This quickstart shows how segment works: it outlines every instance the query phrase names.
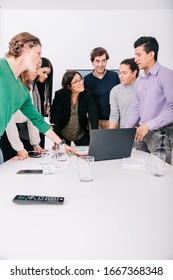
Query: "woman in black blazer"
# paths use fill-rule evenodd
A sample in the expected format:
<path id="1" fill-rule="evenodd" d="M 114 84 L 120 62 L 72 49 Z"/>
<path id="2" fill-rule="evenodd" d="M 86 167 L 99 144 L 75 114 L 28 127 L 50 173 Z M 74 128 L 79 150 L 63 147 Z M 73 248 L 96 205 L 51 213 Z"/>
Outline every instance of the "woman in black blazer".
<path id="1" fill-rule="evenodd" d="M 79 72 L 75 71 L 67 71 L 64 75 L 62 79 L 62 88 L 55 92 L 55 96 L 51 108 L 50 117 L 50 121 L 54 126 L 54 131 L 61 137 L 65 140 L 68 145 L 71 145 L 71 140 L 78 146 L 84 146 L 89 145 L 89 139 L 90 141 L 89 132 L 89 122 L 92 129 L 98 129 L 98 117 L 96 105 L 91 92 L 84 88 L 84 82 L 82 77 Z"/>

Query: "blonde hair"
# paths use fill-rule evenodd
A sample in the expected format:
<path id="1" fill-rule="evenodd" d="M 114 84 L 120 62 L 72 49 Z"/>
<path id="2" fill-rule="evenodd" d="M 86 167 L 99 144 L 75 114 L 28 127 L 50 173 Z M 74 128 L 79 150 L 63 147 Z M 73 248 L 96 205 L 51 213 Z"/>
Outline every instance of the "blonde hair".
<path id="1" fill-rule="evenodd" d="M 26 43 L 30 48 L 37 46 L 38 45 L 42 46 L 41 45 L 40 39 L 33 35 L 27 32 L 23 32 L 14 36 L 9 43 L 9 50 L 6 54 L 6 58 L 7 57 L 13 56 L 17 58 L 18 57 L 21 55 L 22 49 Z"/>

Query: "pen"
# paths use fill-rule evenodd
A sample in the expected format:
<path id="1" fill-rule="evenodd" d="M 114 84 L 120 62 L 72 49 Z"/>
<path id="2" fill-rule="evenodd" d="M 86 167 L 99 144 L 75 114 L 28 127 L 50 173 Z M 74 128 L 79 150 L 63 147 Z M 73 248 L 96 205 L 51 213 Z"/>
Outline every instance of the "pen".
<path id="1" fill-rule="evenodd" d="M 72 156 L 74 153 L 75 152 L 68 152 L 68 156 Z"/>
<path id="2" fill-rule="evenodd" d="M 87 152 L 86 154 L 75 153 L 77 154 L 74 154 L 78 157 L 83 156 L 88 156 Z"/>

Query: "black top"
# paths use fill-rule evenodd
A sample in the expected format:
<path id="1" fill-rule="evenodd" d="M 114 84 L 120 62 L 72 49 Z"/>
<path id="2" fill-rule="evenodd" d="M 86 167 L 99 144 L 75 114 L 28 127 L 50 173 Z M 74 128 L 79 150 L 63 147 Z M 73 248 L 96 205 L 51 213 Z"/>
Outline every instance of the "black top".
<path id="1" fill-rule="evenodd" d="M 56 134 L 60 135 L 61 130 L 67 125 L 70 119 L 71 113 L 71 94 L 66 94 L 63 88 L 55 92 L 55 96 L 52 103 L 50 117 L 50 122 L 54 124 L 54 130 Z M 92 95 L 90 91 L 86 90 L 85 90 L 79 94 L 78 99 L 78 112 L 79 122 L 81 129 L 85 132 L 89 131 L 88 130 L 88 118 L 89 120 L 91 125 L 91 129 L 97 129 L 98 127 L 98 117 L 96 105 Z"/>

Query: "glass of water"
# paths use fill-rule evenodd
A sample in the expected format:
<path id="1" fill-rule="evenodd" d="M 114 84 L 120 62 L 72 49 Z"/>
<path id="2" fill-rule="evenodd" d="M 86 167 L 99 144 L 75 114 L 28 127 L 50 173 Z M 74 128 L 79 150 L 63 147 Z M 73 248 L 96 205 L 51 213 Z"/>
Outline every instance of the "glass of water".
<path id="1" fill-rule="evenodd" d="M 48 151 L 47 152 L 43 152 L 41 155 L 41 159 L 43 171 L 43 174 L 46 175 L 54 174 L 56 172 L 57 164 L 56 154 L 54 152 Z"/>
<path id="2" fill-rule="evenodd" d="M 58 161 L 62 161 L 62 162 L 67 160 L 68 156 L 67 155 L 66 149 L 65 140 L 61 140 L 63 141 L 58 145 L 57 154 L 57 159 Z"/>

